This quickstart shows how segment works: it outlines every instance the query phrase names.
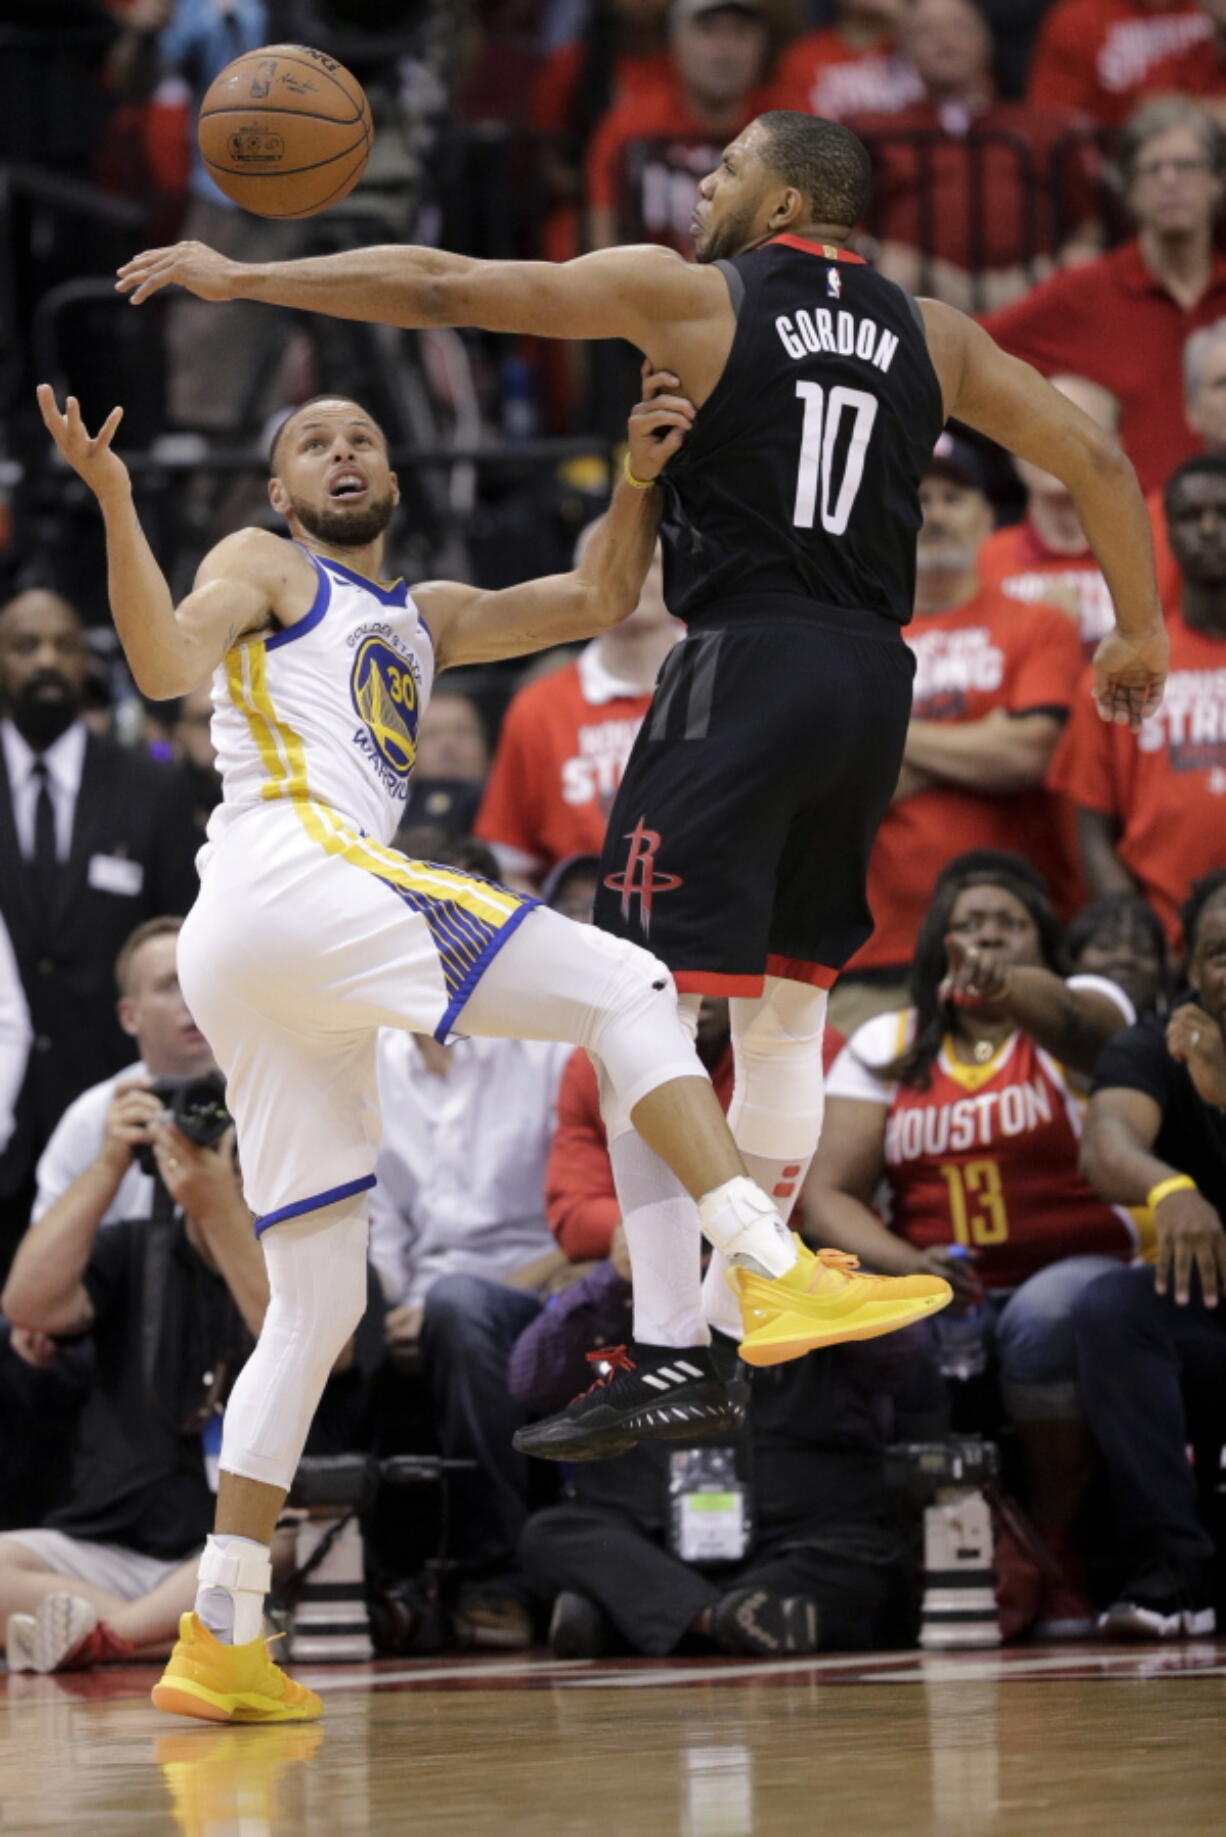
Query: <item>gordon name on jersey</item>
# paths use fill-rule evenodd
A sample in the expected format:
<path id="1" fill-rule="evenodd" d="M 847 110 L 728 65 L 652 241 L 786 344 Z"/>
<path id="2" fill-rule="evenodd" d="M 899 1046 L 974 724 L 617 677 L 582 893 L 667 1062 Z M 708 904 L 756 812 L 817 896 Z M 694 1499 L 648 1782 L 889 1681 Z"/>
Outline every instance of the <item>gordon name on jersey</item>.
<path id="1" fill-rule="evenodd" d="M 899 337 L 869 317 L 859 317 L 846 309 L 801 306 L 775 317 L 775 329 L 788 355 L 797 361 L 823 353 L 859 358 L 884 373 L 889 371 L 899 346 Z"/>

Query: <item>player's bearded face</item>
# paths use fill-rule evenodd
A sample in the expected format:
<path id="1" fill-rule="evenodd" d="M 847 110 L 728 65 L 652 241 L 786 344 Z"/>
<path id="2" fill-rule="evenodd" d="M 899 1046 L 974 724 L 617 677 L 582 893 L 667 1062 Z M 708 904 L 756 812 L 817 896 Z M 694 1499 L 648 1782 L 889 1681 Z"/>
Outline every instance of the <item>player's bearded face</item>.
<path id="1" fill-rule="evenodd" d="M 758 202 L 755 198 L 734 199 L 726 196 L 722 199 L 712 199 L 706 219 L 695 231 L 694 250 L 696 260 L 701 264 L 730 259 L 743 252 L 758 241 L 757 224 Z"/>
<path id="2" fill-rule="evenodd" d="M 343 502 L 327 501 L 321 504 L 289 492 L 291 513 L 305 531 L 317 539 L 337 546 L 358 548 L 368 545 L 382 535 L 390 523 L 395 506 L 389 490 L 384 496 L 346 506 Z"/>

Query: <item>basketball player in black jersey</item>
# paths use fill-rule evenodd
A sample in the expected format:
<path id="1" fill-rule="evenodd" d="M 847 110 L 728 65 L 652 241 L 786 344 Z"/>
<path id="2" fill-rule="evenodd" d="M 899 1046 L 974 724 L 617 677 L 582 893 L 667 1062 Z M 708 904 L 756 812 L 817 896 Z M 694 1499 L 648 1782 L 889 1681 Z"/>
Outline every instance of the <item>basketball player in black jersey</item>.
<path id="1" fill-rule="evenodd" d="M 207 299 L 243 298 L 407 327 L 443 325 L 581 339 L 624 337 L 675 378 L 698 410 L 689 438 L 662 478 L 666 601 L 690 630 L 667 662 L 611 815 L 596 922 L 647 945 L 670 965 L 686 1004 L 705 992 L 730 996 L 737 1076 L 729 1121 L 750 1171 L 787 1212 L 816 1145 L 822 1112 L 821 1044 L 827 987 L 872 928 L 864 887 L 871 842 L 897 782 L 910 706 L 912 659 L 900 633 L 912 612 L 919 481 L 945 418 L 955 416 L 1067 485 L 1113 596 L 1117 622 L 1096 653 L 1094 692 L 1101 717 L 1137 728 L 1159 703 L 1168 662 L 1146 512 L 1131 465 L 1108 436 L 1029 367 L 1003 353 L 973 321 L 941 303 L 914 300 L 845 247 L 869 200 L 869 156 L 845 127 L 782 110 L 763 115 L 735 139 L 699 190 L 692 263 L 656 245 L 604 250 L 565 264 L 485 262 L 430 249 L 388 246 L 280 264 L 238 265 L 195 243 L 140 254 L 121 271 L 118 286 L 138 303 L 172 281 Z M 684 1379 L 684 1348 L 709 1342 L 709 1322 L 740 1336 L 743 1357 L 762 1365 L 822 1342 L 803 1297 L 736 1271 L 736 1295 L 718 1255 L 700 1291 L 698 1225 L 683 1191 L 633 1132 L 610 1141 L 634 1272 L 636 1343 L 609 1385 L 521 1435 L 520 1446 L 559 1458 L 587 1458 L 618 1447 L 617 1419 L 656 1397 L 665 1434 L 670 1390 Z M 829 1299 L 849 1279 L 835 1253 L 821 1253 L 811 1285 Z"/>

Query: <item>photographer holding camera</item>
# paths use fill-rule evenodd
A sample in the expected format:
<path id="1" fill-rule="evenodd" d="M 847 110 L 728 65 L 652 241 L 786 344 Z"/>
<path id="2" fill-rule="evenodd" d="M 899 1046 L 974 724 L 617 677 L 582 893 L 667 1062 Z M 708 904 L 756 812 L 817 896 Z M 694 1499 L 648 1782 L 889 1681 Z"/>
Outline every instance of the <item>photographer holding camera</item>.
<path id="1" fill-rule="evenodd" d="M 207 1047 L 190 1024 L 174 975 L 175 922 L 156 921 L 129 941 L 137 954 L 117 967 L 132 1030 L 142 1049 L 142 1071 L 161 1074 L 143 1086 L 121 1077 L 109 1098 L 97 1151 L 67 1189 L 32 1225 L 19 1247 L 0 1305 L 35 1362 L 60 1358 L 58 1341 L 90 1338 L 93 1354 L 67 1500 L 45 1516 L 40 1526 L 0 1534 L 0 1618 L 6 1618 L 9 1670 L 76 1668 L 170 1643 L 178 1618 L 194 1598 L 194 1558 L 211 1524 L 224 1403 L 261 1327 L 269 1295 L 264 1260 L 242 1192 L 232 1130 L 219 1075 L 207 1072 Z M 335 1452 L 350 1445 L 351 1396 L 317 1418 L 313 1452 Z M 363 1366 L 371 1368 L 382 1338 L 377 1289 L 362 1326 Z M 166 1076 L 166 1046 L 178 1038 L 179 1076 Z M 353 1370 L 353 1340 L 339 1357 L 333 1375 Z M 117 1196 L 131 1198 L 136 1215 L 114 1218 Z M 138 1017 L 160 1012 L 163 1025 L 142 1028 Z M 36 1415 L 29 1433 L 44 1433 Z M 147 985 L 165 984 L 158 998 Z"/>
<path id="2" fill-rule="evenodd" d="M 151 1217 L 155 1195 L 148 1125 L 163 1112 L 163 1100 L 151 1088 L 216 1072 L 210 1048 L 191 1017 L 179 989 L 176 956 L 180 918 L 161 915 L 145 921 L 130 933 L 116 958 L 117 1020 L 139 1055 L 135 1063 L 82 1092 L 62 1115 L 39 1161 L 33 1221 L 48 1221 L 39 1241 L 53 1258 L 56 1245 L 116 1221 Z M 70 1438 L 89 1386 L 93 1355 L 88 1341 L 60 1349 L 48 1335 L 0 1322 L 0 1467 L 7 1477 L 0 1503 L 0 1530 L 36 1522 L 58 1501 L 66 1485 Z"/>

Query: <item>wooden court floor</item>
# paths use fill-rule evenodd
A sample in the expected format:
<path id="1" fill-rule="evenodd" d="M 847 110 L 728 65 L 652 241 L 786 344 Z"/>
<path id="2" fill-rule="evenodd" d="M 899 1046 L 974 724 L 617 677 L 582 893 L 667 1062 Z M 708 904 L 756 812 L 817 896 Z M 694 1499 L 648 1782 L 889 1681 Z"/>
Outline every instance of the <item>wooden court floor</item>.
<path id="1" fill-rule="evenodd" d="M 839 1837 L 1005 1837 L 1195 1836 L 1226 1831 L 1226 1641 L 1161 1649 L 1108 1647 L 1016 1648 L 1000 1653 L 904 1654 L 769 1664 L 738 1661 L 613 1663 L 474 1658 L 298 1671 L 327 1701 L 323 1724 L 235 1730 L 163 1718 L 148 1706 L 152 1669 L 131 1666 L 64 1678 L 0 1677 L 0 1833 L 72 1833 L 74 1837 L 366 1837 L 488 1837 L 514 1833 L 596 1833 L 603 1837 L 719 1837 L 837 1832 Z"/>

